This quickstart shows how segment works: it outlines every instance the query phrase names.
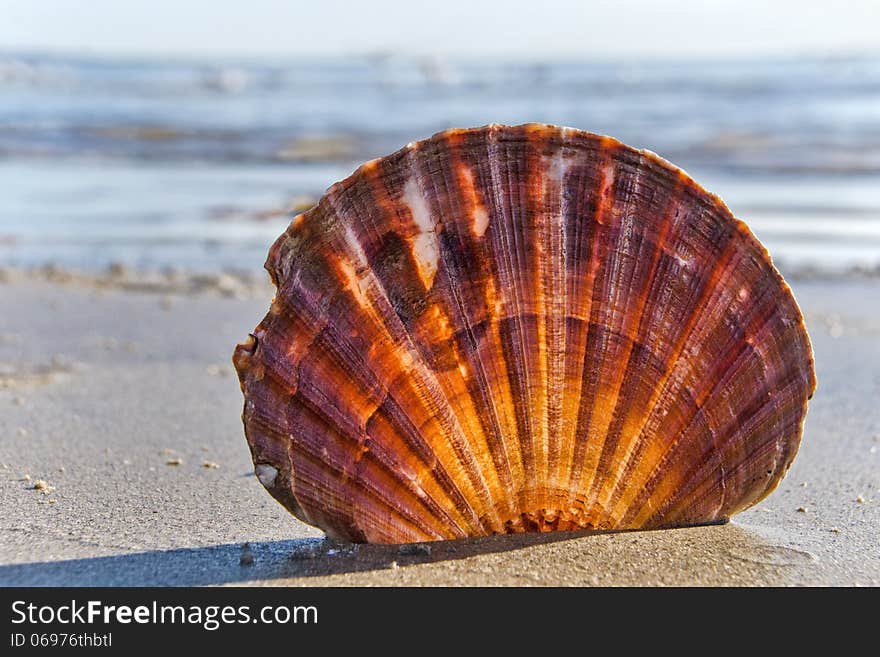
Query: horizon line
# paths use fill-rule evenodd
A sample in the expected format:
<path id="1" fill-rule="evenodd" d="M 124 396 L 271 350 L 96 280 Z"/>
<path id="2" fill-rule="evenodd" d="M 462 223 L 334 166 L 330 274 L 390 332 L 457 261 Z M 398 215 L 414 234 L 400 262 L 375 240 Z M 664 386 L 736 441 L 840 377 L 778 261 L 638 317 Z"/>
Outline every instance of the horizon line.
<path id="1" fill-rule="evenodd" d="M 682 62 L 688 60 L 699 60 L 705 62 L 745 62 L 757 60 L 786 61 L 801 59 L 818 61 L 868 59 L 880 57 L 880 48 L 830 49 L 816 49 L 810 48 L 745 52 L 709 52 L 699 53 L 679 52 L 651 53 L 577 52 L 569 51 L 530 53 L 518 51 L 502 51 L 463 53 L 432 52 L 407 49 L 386 49 L 382 48 L 333 52 L 311 51 L 260 51 L 235 53 L 221 50 L 189 51 L 169 50 L 165 52 L 131 49 L 102 49 L 57 47 L 5 47 L 0 44 L 0 56 L 71 58 L 107 60 L 154 61 L 238 61 L 251 63 L 260 60 L 289 60 L 293 59 L 326 60 L 366 59 L 370 60 L 395 59 L 428 60 L 472 62 L 476 60 L 544 63 L 561 62 L 665 62 Z"/>

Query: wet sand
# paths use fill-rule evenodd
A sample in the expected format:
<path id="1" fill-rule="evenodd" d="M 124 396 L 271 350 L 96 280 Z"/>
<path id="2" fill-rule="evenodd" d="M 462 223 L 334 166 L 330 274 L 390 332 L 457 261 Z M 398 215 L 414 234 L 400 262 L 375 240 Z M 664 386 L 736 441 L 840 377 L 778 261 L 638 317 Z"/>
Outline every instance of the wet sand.
<path id="1" fill-rule="evenodd" d="M 242 399 L 230 361 L 232 349 L 263 316 L 272 293 L 265 286 L 213 281 L 190 285 L 108 285 L 62 276 L 7 276 L 0 290 L 0 585 L 806 585 L 880 585 L 880 311 L 880 280 L 800 280 L 791 284 L 805 313 L 816 355 L 819 386 L 810 408 L 801 452 L 777 492 L 727 525 L 651 532 L 503 537 L 405 547 L 335 545 L 323 540 L 321 532 L 297 521 L 267 495 L 254 476 L 240 421 Z"/>

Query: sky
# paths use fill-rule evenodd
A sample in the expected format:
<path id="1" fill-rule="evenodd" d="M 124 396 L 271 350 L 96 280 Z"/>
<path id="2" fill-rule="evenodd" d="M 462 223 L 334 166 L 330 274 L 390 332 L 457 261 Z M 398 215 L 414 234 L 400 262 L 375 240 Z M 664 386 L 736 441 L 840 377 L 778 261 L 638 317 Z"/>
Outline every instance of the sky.
<path id="1" fill-rule="evenodd" d="M 809 0 L 567 0 L 474 0 L 441 2 L 410 0 L 243 0 L 0 0 L 0 50 L 55 51 L 97 54 L 227 56 L 292 55 L 337 55 L 382 52 L 435 55 L 666 57 L 673 56 L 738 56 L 880 52 L 880 0 L 819 1 Z"/>

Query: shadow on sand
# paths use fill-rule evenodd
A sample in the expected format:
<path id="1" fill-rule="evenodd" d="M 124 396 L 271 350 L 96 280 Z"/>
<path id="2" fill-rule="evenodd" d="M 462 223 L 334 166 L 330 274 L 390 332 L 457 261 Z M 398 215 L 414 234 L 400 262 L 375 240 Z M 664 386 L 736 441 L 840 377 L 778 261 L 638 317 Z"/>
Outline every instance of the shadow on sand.
<path id="1" fill-rule="evenodd" d="M 396 563 L 401 566 L 455 560 L 483 554 L 503 552 L 605 533 L 580 531 L 513 535 L 402 545 L 371 545 L 339 544 L 325 539 L 311 538 L 251 543 L 246 548 L 240 543 L 205 547 L 150 551 L 123 555 L 6 565 L 0 567 L 0 586 L 195 586 L 266 580 L 310 577 L 393 568 Z"/>

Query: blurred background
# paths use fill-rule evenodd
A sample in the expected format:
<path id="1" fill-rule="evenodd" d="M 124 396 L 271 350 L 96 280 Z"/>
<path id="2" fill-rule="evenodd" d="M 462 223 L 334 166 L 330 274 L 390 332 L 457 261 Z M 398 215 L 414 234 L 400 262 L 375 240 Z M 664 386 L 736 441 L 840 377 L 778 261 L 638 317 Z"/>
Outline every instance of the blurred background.
<path id="1" fill-rule="evenodd" d="M 330 184 L 350 173 L 357 164 L 448 127 L 497 123 L 549 122 L 612 135 L 633 146 L 652 150 L 682 167 L 747 221 L 785 272 L 880 272 L 880 1 L 830 3 L 750 0 L 581 2 L 576 0 L 433 2 L 377 0 L 368 3 L 247 1 L 0 1 L 0 266 L 19 268 L 49 267 L 99 271 L 117 263 L 137 270 L 260 271 L 267 248 L 295 212 L 310 206 Z"/>

